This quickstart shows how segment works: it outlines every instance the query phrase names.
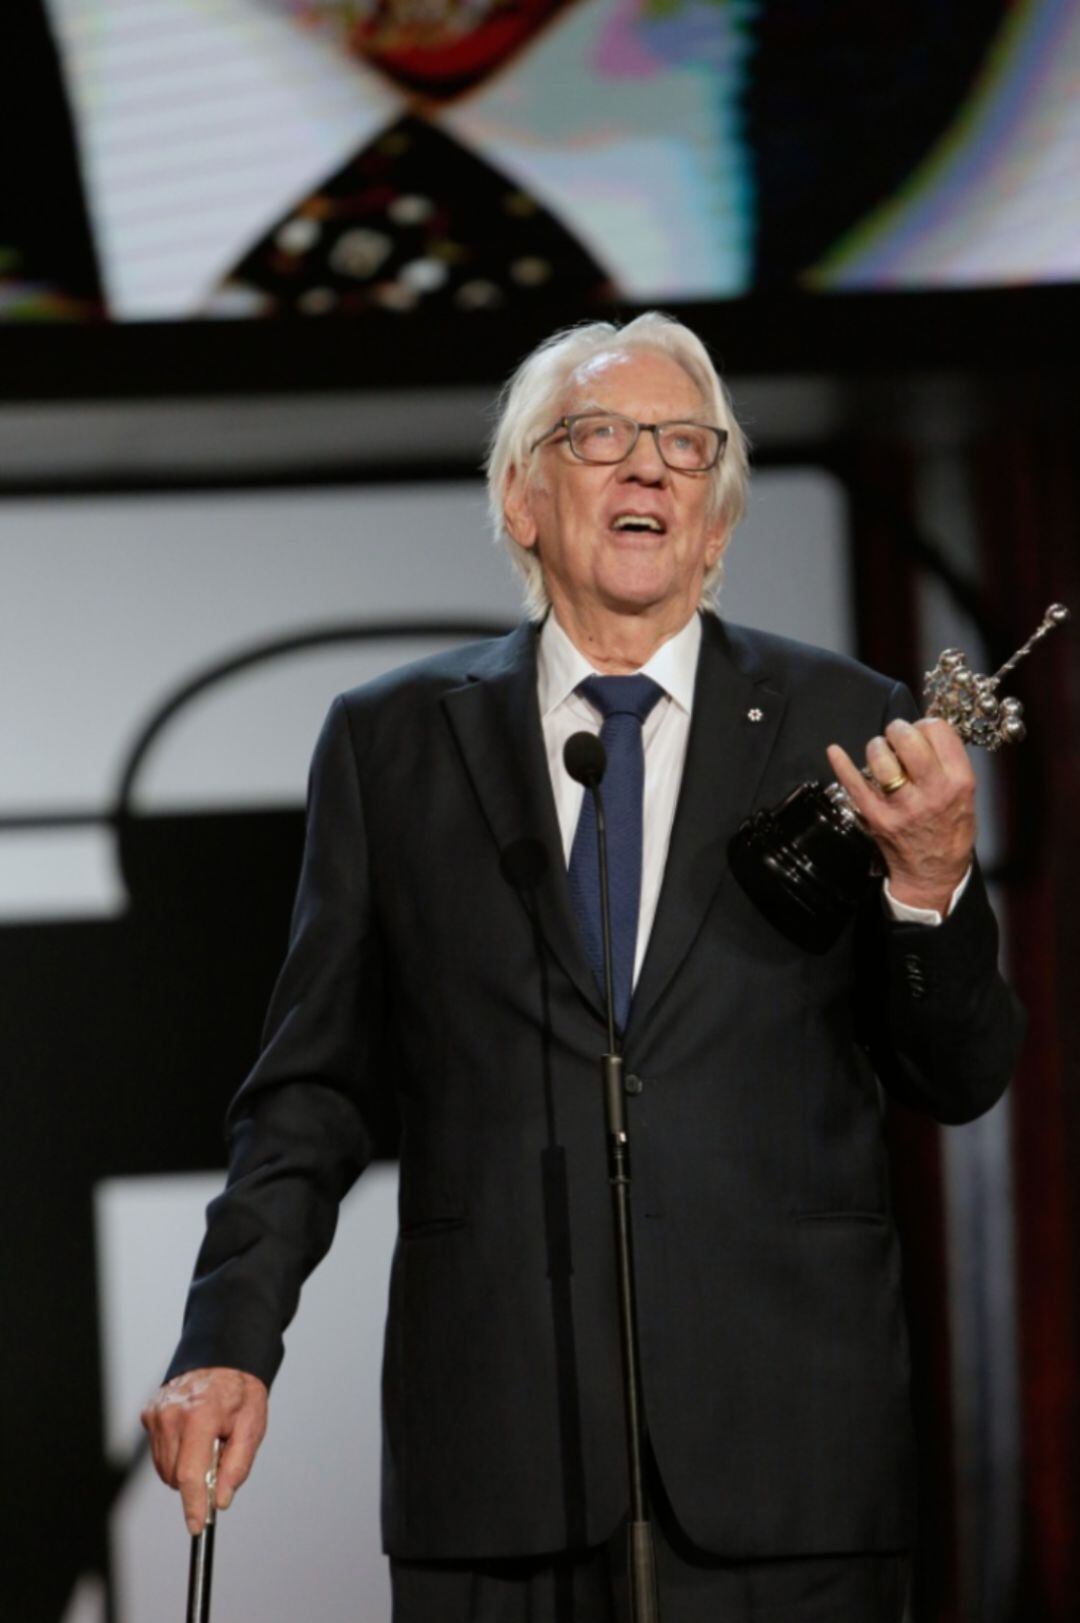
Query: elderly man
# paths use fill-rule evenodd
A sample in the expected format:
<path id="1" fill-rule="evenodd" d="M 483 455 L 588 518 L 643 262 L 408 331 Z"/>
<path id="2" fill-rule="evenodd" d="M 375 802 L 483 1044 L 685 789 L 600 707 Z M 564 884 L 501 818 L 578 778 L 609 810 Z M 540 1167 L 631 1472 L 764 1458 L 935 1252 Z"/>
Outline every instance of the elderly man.
<path id="1" fill-rule="evenodd" d="M 746 445 L 704 347 L 683 325 L 649 314 L 619 330 L 602 322 L 557 335 L 525 361 L 506 393 L 488 470 L 494 512 L 525 575 L 530 619 L 507 639 L 427 659 L 336 700 L 314 756 L 305 855 L 288 956 L 270 1008 L 262 1054 L 232 1108 L 230 1182 L 212 1209 L 170 1378 L 144 1416 L 162 1478 L 181 1489 L 189 1527 L 200 1527 L 211 1439 L 222 1436 L 221 1504 L 246 1477 L 266 1422 L 267 1395 L 303 1280 L 331 1244 L 338 1203 L 369 1157 L 377 1098 L 392 1089 L 401 1119 L 400 1221 L 385 1340 L 383 1517 L 397 1623 L 621 1619 L 627 1615 L 619 1537 L 627 1506 L 613 1253 L 596 1059 L 606 1045 L 591 876 L 591 807 L 561 763 L 566 738 L 588 728 L 608 743 L 613 852 L 615 1007 L 624 1045 L 635 1160 L 634 1221 L 644 1401 L 664 1623 L 894 1623 L 901 1615 L 912 1529 L 907 1360 L 877 1083 L 943 1121 L 963 1122 L 991 1106 L 1006 1085 L 1019 1042 L 1019 1014 L 996 969 L 996 930 L 973 857 L 974 781 L 963 747 L 944 723 L 916 723 L 905 690 L 848 660 L 721 622 L 712 607 L 724 551 L 745 502 Z M 887 876 L 831 951 L 808 955 L 769 924 L 727 872 L 727 846 L 742 818 L 819 771 L 828 757 L 879 845 Z M 852 765 L 865 746 L 873 781 Z"/>

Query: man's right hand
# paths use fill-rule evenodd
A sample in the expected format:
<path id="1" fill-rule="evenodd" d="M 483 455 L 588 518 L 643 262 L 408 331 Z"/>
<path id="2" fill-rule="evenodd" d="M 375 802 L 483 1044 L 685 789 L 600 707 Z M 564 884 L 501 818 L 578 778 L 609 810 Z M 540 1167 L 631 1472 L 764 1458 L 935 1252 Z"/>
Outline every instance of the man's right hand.
<path id="1" fill-rule="evenodd" d="M 267 1426 L 268 1388 L 258 1377 L 232 1368 L 205 1368 L 183 1373 L 161 1387 L 143 1411 L 140 1420 L 149 1434 L 156 1471 L 166 1484 L 180 1491 L 187 1528 L 194 1535 L 202 1531 L 208 1509 L 206 1477 L 210 1469 L 215 1439 L 223 1441 L 217 1481 L 217 1506 L 226 1510 L 237 1488 L 246 1480 Z"/>

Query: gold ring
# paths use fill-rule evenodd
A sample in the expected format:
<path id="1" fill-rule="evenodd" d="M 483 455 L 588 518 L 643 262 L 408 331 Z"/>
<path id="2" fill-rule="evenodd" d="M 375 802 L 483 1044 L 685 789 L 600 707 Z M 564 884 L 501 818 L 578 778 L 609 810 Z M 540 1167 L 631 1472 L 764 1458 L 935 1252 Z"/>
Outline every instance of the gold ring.
<path id="1" fill-rule="evenodd" d="M 905 772 L 901 771 L 898 775 L 888 782 L 879 784 L 879 788 L 884 795 L 891 796 L 897 792 L 911 781 Z"/>

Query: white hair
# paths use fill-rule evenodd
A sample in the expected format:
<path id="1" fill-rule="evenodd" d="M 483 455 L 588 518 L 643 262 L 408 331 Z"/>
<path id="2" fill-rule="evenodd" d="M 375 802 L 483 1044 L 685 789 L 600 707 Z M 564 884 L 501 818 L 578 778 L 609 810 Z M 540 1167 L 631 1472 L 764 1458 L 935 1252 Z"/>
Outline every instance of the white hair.
<path id="1" fill-rule="evenodd" d="M 728 536 L 744 514 L 748 480 L 748 441 L 736 421 L 728 392 L 700 339 L 678 320 L 658 312 L 646 312 L 622 327 L 606 321 L 584 323 L 555 333 L 527 356 L 501 391 L 486 466 L 490 517 L 497 541 L 505 544 L 524 581 L 527 614 L 537 620 L 547 612 L 549 600 L 538 551 L 518 544 L 507 527 L 505 505 L 511 475 L 530 482 L 536 474 L 532 448 L 558 416 L 568 379 L 582 364 L 597 356 L 644 350 L 660 352 L 674 360 L 698 387 L 707 419 L 728 432 L 728 441 L 712 475 L 713 495 L 710 518 L 721 517 Z M 702 606 L 712 605 L 719 592 L 723 572 L 722 557 L 717 559 L 703 579 Z"/>

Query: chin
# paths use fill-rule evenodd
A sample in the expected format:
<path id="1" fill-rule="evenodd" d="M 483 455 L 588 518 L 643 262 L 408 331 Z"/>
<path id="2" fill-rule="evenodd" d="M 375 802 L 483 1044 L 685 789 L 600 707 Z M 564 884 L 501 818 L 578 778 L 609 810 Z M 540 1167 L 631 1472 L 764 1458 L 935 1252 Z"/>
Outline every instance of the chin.
<path id="1" fill-rule="evenodd" d="M 639 567 L 613 572 L 600 583 L 602 593 L 611 606 L 633 612 L 640 612 L 681 596 L 681 592 L 675 591 L 668 572 L 662 569 Z"/>

